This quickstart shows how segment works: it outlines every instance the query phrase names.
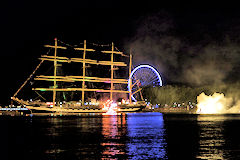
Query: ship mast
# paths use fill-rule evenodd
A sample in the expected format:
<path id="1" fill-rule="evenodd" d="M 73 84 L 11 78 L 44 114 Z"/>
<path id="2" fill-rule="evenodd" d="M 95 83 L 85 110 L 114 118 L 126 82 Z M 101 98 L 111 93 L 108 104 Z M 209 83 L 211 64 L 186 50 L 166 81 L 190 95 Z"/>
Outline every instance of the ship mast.
<path id="1" fill-rule="evenodd" d="M 111 87 L 110 91 L 111 89 L 110 96 L 110 97 L 111 102 L 113 98 L 112 97 L 113 92 L 111 91 L 114 89 L 113 86 L 114 88 L 113 83 L 113 75 L 114 71 L 113 66 L 114 68 L 113 64 L 114 56 L 113 58 L 114 54 L 113 55 L 114 48 L 114 44 L 112 41 L 112 47 L 111 60 Z"/>
<path id="2" fill-rule="evenodd" d="M 58 46 L 57 40 L 58 42 L 57 38 L 54 39 L 55 43 L 54 46 L 50 45 L 45 45 L 45 47 L 54 48 L 54 56 L 52 57 L 54 62 L 54 71 L 53 82 L 54 82 L 52 90 L 53 92 L 53 99 L 52 97 L 53 101 L 53 107 L 55 107 L 56 99 L 57 83 L 58 80 L 56 79 L 57 77 L 57 64 L 58 66 L 57 61 L 58 61 L 57 57 L 58 59 L 57 55 L 57 51 L 58 47 L 60 49 L 67 49 L 66 47 Z M 44 61 L 43 58 L 42 61 Z"/>
<path id="3" fill-rule="evenodd" d="M 114 54 L 116 54 L 127 57 L 129 57 L 118 50 L 114 50 L 114 44 L 112 41 L 111 50 L 100 51 L 102 52 L 100 53 L 111 54 L 111 61 L 102 61 L 91 59 L 86 59 L 86 52 L 93 52 L 97 51 L 93 49 L 88 49 L 86 45 L 86 40 L 84 40 L 84 44 L 83 48 L 77 48 L 68 44 L 65 44 L 71 47 L 75 50 L 82 51 L 84 57 L 80 58 L 61 57 L 57 56 L 57 49 L 62 49 L 66 50 L 69 48 L 62 46 L 58 46 L 58 41 L 59 41 L 56 37 L 54 45 L 43 45 L 46 47 L 54 49 L 54 56 L 49 56 L 48 53 L 46 55 L 42 55 L 40 59 L 41 61 L 40 63 L 33 72 L 17 91 L 11 99 L 16 101 L 22 104 L 28 105 L 27 101 L 19 100 L 16 96 L 19 92 L 25 85 L 30 79 L 44 61 L 50 61 L 54 62 L 54 71 L 53 76 L 40 75 L 35 77 L 34 80 L 47 81 L 53 81 L 53 87 L 45 88 L 32 88 L 32 90 L 38 91 L 52 91 L 53 93 L 52 100 L 54 108 L 56 105 L 56 93 L 60 91 L 60 92 L 71 91 L 82 91 L 82 105 L 84 105 L 84 92 L 101 92 L 110 93 L 110 100 L 113 100 L 113 93 L 122 93 L 129 94 L 129 99 L 130 105 L 132 102 L 132 95 L 140 91 L 142 89 L 139 89 L 133 93 L 131 91 L 133 86 L 139 82 L 135 82 L 133 85 L 130 76 L 131 78 L 132 60 L 132 55 L 130 50 L 129 63 L 129 79 L 114 79 L 114 74 L 115 66 L 124 67 L 128 65 L 123 62 L 114 61 Z M 57 68 L 59 63 L 83 63 L 83 72 L 82 76 L 57 76 Z M 111 78 L 93 77 L 86 76 L 86 64 L 109 66 L 111 67 Z M 85 81 L 89 82 L 106 83 L 111 83 L 111 89 L 89 88 L 85 88 Z M 59 88 L 57 84 L 59 82 L 68 82 L 72 83 L 77 82 L 82 82 L 82 87 L 76 88 Z M 115 90 L 114 84 L 128 84 L 129 80 L 129 91 L 122 89 Z M 141 92 L 140 93 L 141 97 L 143 101 L 143 98 Z M 63 43 L 65 42 L 60 42 Z"/>
<path id="4" fill-rule="evenodd" d="M 129 91 L 130 89 L 129 95 L 129 99 L 130 105 L 132 102 L 132 92 L 131 94 L 132 88 L 132 79 L 130 77 L 131 77 L 131 73 L 132 61 L 132 55 L 130 50 L 130 55 L 129 59 L 130 57 L 129 67 Z"/>
<path id="5" fill-rule="evenodd" d="M 84 40 L 84 47 L 83 52 L 84 50 L 83 55 L 83 79 L 85 79 L 85 68 L 86 64 L 85 60 L 86 56 L 86 40 Z M 82 105 L 84 105 L 84 95 L 85 81 L 82 81 Z"/>
<path id="6" fill-rule="evenodd" d="M 55 48 L 54 53 L 54 79 L 53 94 L 53 107 L 55 107 L 56 96 L 56 92 L 57 84 L 56 86 L 57 83 L 56 78 L 57 74 L 56 76 L 57 72 L 57 59 L 56 61 L 57 53 L 57 38 L 53 39 L 55 40 L 55 43 L 54 50 Z"/>
<path id="7" fill-rule="evenodd" d="M 48 91 L 52 91 L 53 93 L 53 107 L 55 106 L 56 100 L 56 92 L 61 91 L 81 91 L 82 93 L 82 105 L 84 105 L 84 94 L 86 91 L 101 92 L 109 92 L 110 94 L 110 100 L 114 99 L 113 98 L 113 93 L 127 93 L 131 95 L 133 94 L 128 92 L 130 91 L 120 90 L 116 90 L 114 89 L 114 85 L 115 83 L 124 84 L 128 84 L 128 79 L 114 79 L 114 74 L 115 66 L 128 66 L 124 62 L 120 62 L 114 61 L 114 54 L 117 54 L 123 56 L 127 56 L 122 53 L 124 52 L 116 51 L 114 49 L 114 43 L 112 43 L 112 45 L 111 50 L 105 51 L 100 51 L 103 53 L 107 54 L 111 54 L 111 61 L 101 61 L 90 59 L 86 59 L 86 52 L 88 51 L 93 52 L 96 50 L 92 49 L 87 49 L 86 42 L 86 40 L 84 40 L 84 44 L 83 48 L 73 48 L 74 50 L 83 51 L 83 58 L 75 58 L 61 57 L 57 56 L 57 49 L 67 49 L 67 47 L 59 46 L 58 47 L 57 38 L 55 38 L 55 45 L 45 45 L 45 47 L 53 48 L 55 49 L 54 56 L 42 55 L 40 59 L 43 61 L 53 61 L 54 63 L 54 75 L 52 76 L 47 76 L 43 75 L 37 76 L 33 80 L 53 81 L 55 85 L 51 88 L 32 88 L 32 90 Z M 56 62 L 63 63 L 82 63 L 83 65 L 83 72 L 82 76 L 58 76 L 57 73 L 57 67 L 58 63 Z M 102 65 L 111 67 L 111 77 L 109 78 L 91 77 L 86 76 L 86 64 Z M 110 90 L 103 89 L 87 88 L 85 86 L 85 81 L 90 82 L 94 82 L 111 83 L 111 87 Z M 58 81 L 67 82 L 73 82 L 82 81 L 82 87 L 80 88 L 58 88 L 57 83 Z M 129 76 L 131 73 L 131 67 L 132 63 L 130 57 L 130 63 Z"/>

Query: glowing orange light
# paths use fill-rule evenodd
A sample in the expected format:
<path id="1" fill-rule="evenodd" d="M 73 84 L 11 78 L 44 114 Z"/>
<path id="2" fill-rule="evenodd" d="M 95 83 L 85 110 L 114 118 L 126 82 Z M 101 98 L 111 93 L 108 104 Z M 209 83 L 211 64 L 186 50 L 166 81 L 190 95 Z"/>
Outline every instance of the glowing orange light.
<path id="1" fill-rule="evenodd" d="M 117 109 L 117 105 L 115 102 L 114 104 L 112 100 L 107 100 L 106 103 L 102 104 L 104 105 L 103 110 L 107 112 L 103 114 L 106 115 L 117 115 L 117 111 L 116 113 Z"/>

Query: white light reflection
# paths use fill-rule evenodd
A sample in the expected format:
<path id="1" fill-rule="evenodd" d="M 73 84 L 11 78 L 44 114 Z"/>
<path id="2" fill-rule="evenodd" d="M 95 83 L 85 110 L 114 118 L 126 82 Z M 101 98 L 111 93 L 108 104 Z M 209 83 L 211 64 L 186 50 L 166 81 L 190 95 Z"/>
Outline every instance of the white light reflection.
<path id="1" fill-rule="evenodd" d="M 199 140 L 199 146 L 198 153 L 196 157 L 196 158 L 203 159 L 224 159 L 224 155 L 226 154 L 224 150 L 225 140 L 223 132 L 224 132 L 223 123 L 226 118 L 227 117 L 223 116 L 217 115 L 219 116 L 213 115 L 199 115 L 198 118 L 198 123 L 200 127 Z"/>

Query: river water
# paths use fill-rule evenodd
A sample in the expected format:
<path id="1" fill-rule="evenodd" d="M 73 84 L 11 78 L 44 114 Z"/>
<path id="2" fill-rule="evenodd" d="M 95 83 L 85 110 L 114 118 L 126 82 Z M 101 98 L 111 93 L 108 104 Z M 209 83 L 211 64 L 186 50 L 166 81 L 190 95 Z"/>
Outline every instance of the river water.
<path id="1" fill-rule="evenodd" d="M 1 129 L 0 134 L 1 141 L 0 146 L 0 159 L 38 159 L 45 160 L 64 159 L 68 160 L 81 159 L 240 159 L 240 115 L 164 115 L 160 113 L 131 113 L 119 116 L 109 116 L 93 115 L 54 117 L 44 116 L 22 117 L 14 117 L 0 116 Z"/>

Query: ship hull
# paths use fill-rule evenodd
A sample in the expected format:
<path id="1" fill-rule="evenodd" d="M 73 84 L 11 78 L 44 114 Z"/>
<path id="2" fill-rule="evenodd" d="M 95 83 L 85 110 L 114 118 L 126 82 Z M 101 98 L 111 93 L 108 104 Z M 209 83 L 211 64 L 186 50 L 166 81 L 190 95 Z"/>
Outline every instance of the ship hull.
<path id="1" fill-rule="evenodd" d="M 100 108 L 82 108 L 70 108 L 54 107 L 50 107 L 42 106 L 38 107 L 32 106 L 26 106 L 31 112 L 36 113 L 106 113 L 107 111 Z M 117 109 L 116 112 L 120 113 L 123 112 L 136 112 L 140 111 L 145 107 L 143 106 L 133 106 L 124 108 L 122 107 Z"/>

